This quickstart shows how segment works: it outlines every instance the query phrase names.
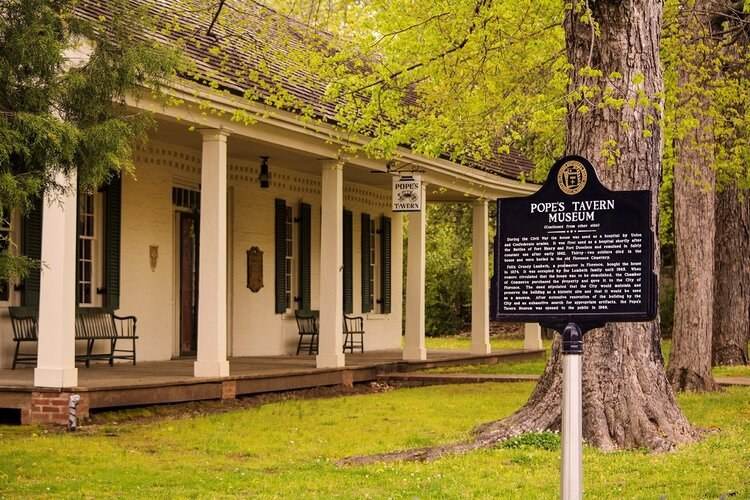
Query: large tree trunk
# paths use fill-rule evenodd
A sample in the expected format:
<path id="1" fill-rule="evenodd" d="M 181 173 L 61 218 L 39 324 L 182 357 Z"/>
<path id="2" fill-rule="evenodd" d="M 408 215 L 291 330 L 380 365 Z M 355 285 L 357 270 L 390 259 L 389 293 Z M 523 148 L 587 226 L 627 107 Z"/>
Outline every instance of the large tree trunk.
<path id="1" fill-rule="evenodd" d="M 734 184 L 717 193 L 716 208 L 715 264 L 714 320 L 713 331 L 713 365 L 735 365 L 748 364 L 748 341 L 750 341 L 750 192 L 741 192 Z"/>
<path id="2" fill-rule="evenodd" d="M 658 123 L 661 117 L 661 96 L 663 85 L 659 56 L 662 4 L 660 0 L 598 0 L 590 3 L 594 21 L 598 24 L 600 35 L 592 39 L 594 31 L 589 23 L 581 21 L 581 12 L 568 12 L 565 22 L 567 53 L 574 70 L 570 90 L 576 93 L 582 86 L 597 87 L 605 80 L 580 70 L 589 66 L 602 71 L 603 75 L 620 74 L 614 83 L 625 91 L 623 98 L 637 100 L 640 92 L 651 100 L 648 105 L 598 106 L 596 102 L 586 102 L 589 111 L 576 110 L 584 101 L 569 103 L 567 139 L 567 153 L 586 156 L 597 166 L 600 178 L 608 188 L 618 190 L 648 189 L 652 194 L 652 226 L 657 236 L 657 196 L 661 174 L 662 141 Z M 616 323 L 585 334 L 583 362 L 583 431 L 586 442 L 601 449 L 642 448 L 660 451 L 672 450 L 676 445 L 695 440 L 698 434 L 677 406 L 672 389 L 666 377 L 660 347 L 660 333 L 658 321 L 646 323 Z M 346 460 L 342 463 L 361 463 L 382 460 L 428 460 L 446 453 L 460 453 L 487 446 L 521 433 L 560 428 L 562 381 L 560 340 L 557 336 L 546 369 L 530 399 L 517 413 L 503 420 L 479 426 L 472 442 Z M 656 251 L 655 273 L 659 271 L 659 257 Z M 614 165 L 608 166 L 607 158 L 615 159 Z"/>
<path id="3" fill-rule="evenodd" d="M 709 106 L 708 97 L 693 93 L 691 100 L 682 95 L 686 111 L 682 121 L 695 120 L 696 124 L 676 141 L 676 164 L 674 170 L 675 292 L 673 339 L 667 375 L 675 390 L 711 391 L 718 389 L 711 372 L 711 340 L 713 332 L 713 290 L 715 215 L 715 184 L 712 123 L 705 111 Z M 714 0 L 697 0 L 691 8 L 684 6 L 680 18 L 681 31 L 691 34 L 691 39 L 704 46 L 711 46 L 712 40 L 709 12 Z M 708 84 L 710 69 L 703 63 L 704 55 L 695 47 L 688 45 L 678 71 L 678 87 L 682 89 Z"/>
<path id="4" fill-rule="evenodd" d="M 599 106 L 595 103 L 573 102 L 571 108 L 587 103 L 588 112 L 570 108 L 568 115 L 567 154 L 580 154 L 593 160 L 603 184 L 613 190 L 646 189 L 652 191 L 652 226 L 657 236 L 657 196 L 661 175 L 662 136 L 658 124 L 661 117 L 663 83 L 659 55 L 662 3 L 657 0 L 607 1 L 590 2 L 594 21 L 598 24 L 600 35 L 592 40 L 592 26 L 575 13 L 569 13 L 565 22 L 568 60 L 577 71 L 572 75 L 571 92 L 586 86 L 601 86 L 603 79 L 588 76 L 580 69 L 590 66 L 607 75 L 618 73 L 623 77 L 612 82 L 614 94 L 636 102 L 635 106 Z M 660 333 L 658 321 L 647 323 L 616 323 L 585 334 L 583 362 L 583 431 L 586 442 L 605 450 L 640 447 L 662 451 L 695 439 L 698 435 L 678 406 L 665 373 L 660 347 Z M 559 427 L 560 418 L 561 378 L 561 357 L 556 345 L 544 375 L 527 405 L 506 421 L 486 426 L 481 431 L 501 435 L 513 432 Z M 637 102 L 639 95 L 649 98 L 649 104 Z M 659 272 L 659 255 L 656 251 L 655 273 Z M 615 85 L 626 93 L 619 95 Z"/>

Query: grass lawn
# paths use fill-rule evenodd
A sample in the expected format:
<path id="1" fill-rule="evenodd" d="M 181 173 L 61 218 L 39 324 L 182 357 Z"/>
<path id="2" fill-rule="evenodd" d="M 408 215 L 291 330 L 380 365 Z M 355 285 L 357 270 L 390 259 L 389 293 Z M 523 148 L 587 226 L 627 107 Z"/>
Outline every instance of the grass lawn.
<path id="1" fill-rule="evenodd" d="M 37 427 L 0 427 L 0 497 L 112 497 L 157 498 L 191 497 L 332 498 L 557 498 L 559 449 L 529 447 L 492 449 L 430 463 L 387 464 L 340 468 L 333 463 L 341 457 L 440 443 L 465 438 L 475 424 L 508 415 L 525 401 L 533 387 L 533 383 L 489 384 L 436 386 L 338 398 L 282 401 L 253 408 L 181 419 L 162 419 L 144 423 L 103 424 L 74 434 L 49 432 Z M 734 388 L 718 394 L 680 396 L 680 402 L 692 421 L 705 428 L 720 429 L 701 442 L 670 454 L 653 455 L 638 451 L 604 454 L 592 449 L 585 449 L 585 487 L 588 498 L 717 498 L 726 494 L 739 498 L 750 498 L 750 389 Z M 160 410 L 138 410 L 145 414 Z"/>
<path id="2" fill-rule="evenodd" d="M 471 340 L 470 336 L 465 336 L 462 335 L 458 336 L 426 337 L 426 348 L 438 350 L 458 350 L 469 351 L 471 346 Z M 493 350 L 510 349 L 523 349 L 523 338 L 511 338 L 491 337 L 490 342 Z M 545 341 L 545 348 L 549 348 L 551 341 Z"/>
<path id="3" fill-rule="evenodd" d="M 428 370 L 432 373 L 457 373 L 480 374 L 541 374 L 546 364 L 545 360 L 514 362 L 489 365 L 484 364 L 456 367 L 439 368 Z M 470 338 L 461 336 L 447 336 L 445 337 L 427 337 L 426 342 L 428 349 L 445 349 L 468 350 L 470 346 Z M 723 366 L 712 369 L 714 376 L 728 377 L 726 376 L 750 377 L 750 366 Z M 492 349 L 519 349 L 523 347 L 523 338 L 491 338 Z M 668 362 L 671 346 L 671 339 L 664 339 L 662 343 L 662 353 L 666 362 Z M 544 349 L 549 350 L 551 346 L 551 341 L 544 339 Z"/>
<path id="4" fill-rule="evenodd" d="M 334 461 L 347 456 L 431 445 L 467 438 L 474 425 L 508 415 L 526 401 L 534 383 L 486 384 L 435 386 L 326 399 L 288 400 L 243 409 L 178 418 L 157 408 L 108 413 L 101 423 L 73 435 L 43 428 L 0 426 L 0 498 L 118 497 L 147 498 L 217 497 L 304 498 L 556 498 L 558 494 L 559 445 L 553 440 L 552 448 L 541 446 L 502 447 L 429 463 L 384 464 L 339 468 Z M 603 454 L 593 449 L 585 449 L 585 489 L 588 498 L 750 498 L 750 388 L 731 388 L 719 394 L 678 396 L 681 405 L 695 425 L 712 430 L 703 441 L 668 454 L 654 455 L 639 451 Z M 545 364 L 542 360 L 441 370 L 489 373 L 541 373 Z M 467 349 L 471 339 L 462 337 L 428 338 L 429 349 Z M 518 348 L 523 340 L 493 339 L 493 348 Z M 155 418 L 130 420 L 129 415 Z"/>

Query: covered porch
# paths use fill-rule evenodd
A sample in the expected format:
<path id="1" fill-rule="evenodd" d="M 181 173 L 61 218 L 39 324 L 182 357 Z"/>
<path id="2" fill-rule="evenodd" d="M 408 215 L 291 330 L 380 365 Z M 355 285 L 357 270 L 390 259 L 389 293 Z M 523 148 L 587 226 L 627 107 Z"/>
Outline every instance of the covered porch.
<path id="1" fill-rule="evenodd" d="M 356 383 L 372 382 L 391 373 L 407 372 L 439 367 L 519 361 L 544 356 L 544 350 L 510 349 L 483 355 L 453 350 L 430 350 L 423 361 L 404 361 L 401 350 L 388 350 L 349 354 L 344 367 L 323 369 L 317 368 L 315 358 L 311 356 L 238 357 L 229 359 L 230 372 L 227 376 L 195 378 L 193 360 L 178 360 L 143 362 L 133 366 L 120 363 L 111 368 L 105 364 L 95 364 L 79 371 L 78 386 L 66 388 L 42 388 L 34 386 L 34 368 L 0 369 L 0 408 L 18 410 L 21 423 L 58 423 L 67 419 L 69 398 L 74 393 L 81 397 L 78 407 L 78 418 L 86 418 L 90 411 L 142 405 L 177 403 L 206 400 L 221 400 L 270 392 L 295 390 L 326 386 L 339 386 L 350 387 Z"/>

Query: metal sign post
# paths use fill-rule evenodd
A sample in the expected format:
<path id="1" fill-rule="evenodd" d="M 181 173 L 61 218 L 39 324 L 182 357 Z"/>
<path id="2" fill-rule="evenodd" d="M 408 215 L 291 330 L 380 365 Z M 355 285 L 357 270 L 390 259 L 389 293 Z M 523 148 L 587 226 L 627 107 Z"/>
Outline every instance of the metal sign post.
<path id="1" fill-rule="evenodd" d="M 562 354 L 563 376 L 562 413 L 562 433 L 561 496 L 562 500 L 580 500 L 582 496 L 582 368 L 581 364 L 583 351 L 582 333 L 580 327 L 574 323 L 569 323 L 563 331 Z"/>

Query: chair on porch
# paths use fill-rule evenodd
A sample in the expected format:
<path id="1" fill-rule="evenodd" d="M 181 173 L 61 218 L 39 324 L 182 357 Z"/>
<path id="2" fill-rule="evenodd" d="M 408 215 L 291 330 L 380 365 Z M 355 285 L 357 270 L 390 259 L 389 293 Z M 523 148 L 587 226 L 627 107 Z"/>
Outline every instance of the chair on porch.
<path id="1" fill-rule="evenodd" d="M 305 311 L 295 310 L 295 317 L 298 329 L 299 339 L 296 354 L 299 355 L 302 349 L 306 349 L 308 354 L 318 354 L 318 348 L 319 332 L 318 323 L 318 311 Z"/>
<path id="2" fill-rule="evenodd" d="M 348 352 L 353 353 L 356 347 L 360 352 L 364 353 L 364 333 L 365 333 L 363 324 L 364 322 L 363 317 L 359 316 L 351 316 L 344 314 L 344 342 L 343 351 L 344 353 Z"/>
<path id="3" fill-rule="evenodd" d="M 9 313 L 11 320 L 13 335 L 13 340 L 16 344 L 14 356 L 11 369 L 15 369 L 17 365 L 26 364 L 35 366 L 37 363 L 37 355 L 36 350 L 32 353 L 22 353 L 20 350 L 22 344 L 29 342 L 37 342 L 37 324 L 38 314 L 36 308 L 26 307 L 9 307 Z"/>

